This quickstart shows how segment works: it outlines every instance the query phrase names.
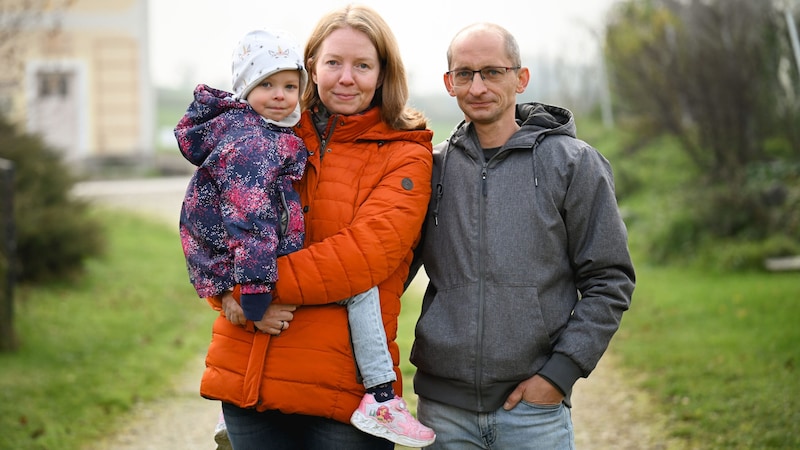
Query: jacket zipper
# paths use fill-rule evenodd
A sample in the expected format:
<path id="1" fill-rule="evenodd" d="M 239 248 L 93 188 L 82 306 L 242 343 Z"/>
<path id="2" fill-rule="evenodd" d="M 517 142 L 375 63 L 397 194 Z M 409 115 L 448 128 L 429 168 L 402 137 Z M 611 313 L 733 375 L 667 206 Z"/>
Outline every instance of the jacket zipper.
<path id="1" fill-rule="evenodd" d="M 280 215 L 280 236 L 282 237 L 286 236 L 288 229 L 288 224 L 291 216 L 289 207 L 286 199 L 285 192 L 281 190 L 279 193 L 281 203 L 283 210 Z"/>
<path id="2" fill-rule="evenodd" d="M 487 180 L 487 168 L 485 163 L 484 165 L 481 172 L 482 188 L 482 194 L 484 198 L 488 195 L 487 183 L 486 178 Z"/>
<path id="3" fill-rule="evenodd" d="M 479 277 L 478 319 L 478 325 L 476 363 L 475 375 L 478 404 L 479 411 L 484 409 L 482 398 L 482 385 L 481 368 L 483 364 L 482 350 L 483 332 L 483 318 L 485 294 L 485 269 L 482 263 L 485 245 L 485 232 L 486 204 L 488 193 L 487 181 L 488 171 L 488 162 L 483 162 L 481 170 L 481 190 L 483 199 L 479 203 L 479 253 L 478 257 Z"/>
<path id="4" fill-rule="evenodd" d="M 321 165 L 325 154 L 327 149 L 327 145 L 335 130 L 338 120 L 336 114 L 329 119 L 331 121 L 330 126 L 326 128 L 325 138 L 317 131 L 320 142 L 320 154 L 319 156 Z"/>

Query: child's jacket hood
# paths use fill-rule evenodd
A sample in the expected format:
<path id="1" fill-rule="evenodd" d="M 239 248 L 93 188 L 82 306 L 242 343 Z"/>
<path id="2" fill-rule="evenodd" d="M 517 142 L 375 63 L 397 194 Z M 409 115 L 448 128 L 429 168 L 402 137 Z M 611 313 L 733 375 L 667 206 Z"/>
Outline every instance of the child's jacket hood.
<path id="1" fill-rule="evenodd" d="M 231 93 L 201 84 L 194 89 L 194 100 L 187 109 L 186 113 L 174 130 L 178 145 L 182 155 L 195 166 L 200 166 L 220 143 L 220 141 L 236 137 L 239 133 L 230 133 L 236 128 L 246 128 L 254 125 L 263 126 L 263 119 L 258 114 L 242 114 L 251 107 L 246 103 L 234 99 Z"/>

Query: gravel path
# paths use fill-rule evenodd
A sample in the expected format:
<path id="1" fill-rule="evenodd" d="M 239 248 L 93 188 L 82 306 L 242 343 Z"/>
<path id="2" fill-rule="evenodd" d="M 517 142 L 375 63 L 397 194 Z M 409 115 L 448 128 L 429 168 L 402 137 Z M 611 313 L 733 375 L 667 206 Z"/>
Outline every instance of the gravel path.
<path id="1" fill-rule="evenodd" d="M 633 380 L 617 368 L 613 349 L 605 355 L 596 369 L 589 378 L 579 380 L 574 389 L 572 414 L 578 450 L 683 450 L 677 441 L 667 439 L 664 434 L 666 419 L 649 408 L 652 403 L 646 394 L 635 389 Z M 204 365 L 204 354 L 200 354 L 188 366 L 184 372 L 176 375 L 171 395 L 159 401 L 138 405 L 130 414 L 121 430 L 85 450 L 212 450 L 216 448 L 212 434 L 219 410 L 218 403 L 200 398 L 198 394 L 199 382 Z M 182 197 L 188 181 L 187 176 L 163 179 L 81 183 L 76 186 L 75 193 L 103 204 L 111 204 L 157 217 L 176 225 Z M 406 396 L 413 395 L 407 389 Z"/>

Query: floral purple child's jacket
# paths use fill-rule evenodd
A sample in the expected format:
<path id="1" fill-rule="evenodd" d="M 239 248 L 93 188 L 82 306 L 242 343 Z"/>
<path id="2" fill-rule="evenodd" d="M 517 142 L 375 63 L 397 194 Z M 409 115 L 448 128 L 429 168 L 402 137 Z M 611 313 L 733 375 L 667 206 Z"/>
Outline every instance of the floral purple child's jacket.
<path id="1" fill-rule="evenodd" d="M 194 100 L 174 130 L 178 145 L 184 157 L 197 167 L 187 189 L 180 216 L 180 236 L 191 282 L 201 298 L 216 295 L 241 283 L 243 308 L 248 295 L 264 303 L 257 308 L 262 314 L 271 300 L 271 291 L 277 278 L 276 257 L 303 248 L 304 224 L 299 196 L 291 184 L 302 177 L 308 153 L 301 139 L 289 128 L 284 128 L 268 123 L 247 104 L 233 99 L 230 93 L 200 84 L 194 91 Z M 253 317 L 262 318 L 256 311 Z"/>

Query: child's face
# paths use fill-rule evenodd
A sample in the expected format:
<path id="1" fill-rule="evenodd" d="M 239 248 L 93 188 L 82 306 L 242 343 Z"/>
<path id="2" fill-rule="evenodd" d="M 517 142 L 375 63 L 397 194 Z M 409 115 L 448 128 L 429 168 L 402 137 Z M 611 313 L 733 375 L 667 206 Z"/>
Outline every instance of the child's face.
<path id="1" fill-rule="evenodd" d="M 293 70 L 283 70 L 268 77 L 253 89 L 248 95 L 246 99 L 249 105 L 259 114 L 263 117 L 277 122 L 281 121 L 294 111 L 299 100 L 300 90 L 300 75 L 299 71 Z"/>

